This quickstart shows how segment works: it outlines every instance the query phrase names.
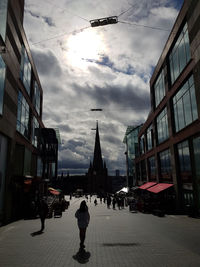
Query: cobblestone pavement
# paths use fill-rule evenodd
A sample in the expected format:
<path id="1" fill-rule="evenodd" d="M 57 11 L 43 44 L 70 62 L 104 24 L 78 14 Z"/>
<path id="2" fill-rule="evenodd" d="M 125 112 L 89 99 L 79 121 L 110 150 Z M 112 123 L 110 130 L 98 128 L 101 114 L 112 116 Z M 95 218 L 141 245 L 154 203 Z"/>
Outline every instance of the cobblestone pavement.
<path id="1" fill-rule="evenodd" d="M 69 209 L 64 212 L 61 218 L 46 219 L 46 227 L 43 234 L 33 236 L 30 234 L 40 229 L 40 220 L 21 220 L 2 227 L 0 227 L 0 266 L 3 267 L 50 267 L 79 266 L 83 263 L 85 266 L 100 267 L 162 267 L 172 266 L 177 267 L 196 267 L 200 266 L 200 220 L 191 218 L 184 216 L 166 216 L 163 218 L 157 217 L 150 214 L 134 213 L 129 213 L 128 208 L 121 210 L 107 209 L 106 204 L 99 204 L 95 207 L 93 202 L 94 198 L 88 203 L 91 220 L 87 230 L 85 251 L 79 252 L 79 238 L 76 220 L 74 214 L 83 198 L 71 200 Z"/>

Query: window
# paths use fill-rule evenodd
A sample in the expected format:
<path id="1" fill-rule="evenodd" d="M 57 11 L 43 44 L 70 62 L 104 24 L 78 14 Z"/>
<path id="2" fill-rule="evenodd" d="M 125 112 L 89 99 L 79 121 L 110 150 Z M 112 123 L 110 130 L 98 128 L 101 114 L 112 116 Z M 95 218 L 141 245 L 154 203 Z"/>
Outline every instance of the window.
<path id="1" fill-rule="evenodd" d="M 155 157 L 153 156 L 149 158 L 148 161 L 150 177 L 153 177 L 151 176 L 155 177 L 156 173 L 155 162 Z"/>
<path id="2" fill-rule="evenodd" d="M 34 81 L 34 96 L 33 103 L 36 110 L 39 115 L 40 115 L 40 90 L 38 85 L 36 81 Z"/>
<path id="3" fill-rule="evenodd" d="M 0 34 L 2 38 L 4 41 L 5 42 L 6 31 L 7 17 L 7 10 L 8 0 L 0 0 Z"/>
<path id="4" fill-rule="evenodd" d="M 172 84 L 173 84 L 183 70 L 186 65 L 189 61 L 191 57 L 190 53 L 190 49 L 189 38 L 188 33 L 187 24 L 185 24 L 182 31 L 179 36 L 178 39 L 175 44 L 169 57 L 170 69 L 171 80 Z"/>
<path id="5" fill-rule="evenodd" d="M 2 116 L 3 110 L 3 102 L 4 92 L 5 76 L 5 64 L 1 56 L 0 57 L 0 113 Z"/>
<path id="6" fill-rule="evenodd" d="M 140 138 L 140 153 L 143 154 L 145 153 L 145 149 L 144 140 L 144 136 L 143 134 Z"/>
<path id="7" fill-rule="evenodd" d="M 39 124 L 36 118 L 34 116 L 33 118 L 32 133 L 32 143 L 36 148 L 38 144 L 37 134 L 37 130 L 35 129 L 39 129 Z"/>
<path id="8" fill-rule="evenodd" d="M 141 176 L 142 180 L 142 181 L 146 181 L 147 179 L 146 167 L 146 163 L 144 159 L 142 162 L 141 160 L 141 174 L 142 178 Z"/>
<path id="9" fill-rule="evenodd" d="M 155 106 L 157 107 L 163 98 L 164 98 L 165 94 L 165 89 L 164 74 L 164 70 L 162 70 L 156 81 L 154 86 L 155 100 Z"/>
<path id="10" fill-rule="evenodd" d="M 171 165 L 170 154 L 170 150 L 168 149 L 159 153 L 160 164 L 160 168 L 161 174 L 166 174 L 167 172 L 167 174 L 171 173 Z"/>
<path id="11" fill-rule="evenodd" d="M 31 65 L 26 51 L 24 46 L 22 44 L 22 49 L 21 62 L 20 77 L 26 89 L 26 90 L 30 96 L 31 77 Z"/>
<path id="12" fill-rule="evenodd" d="M 158 116 L 156 120 L 157 124 L 157 139 L 158 143 L 161 143 L 166 140 L 169 136 L 168 125 L 167 112 L 167 108 L 164 108 L 164 109 Z"/>
<path id="13" fill-rule="evenodd" d="M 174 113 L 175 127 L 177 133 L 179 131 L 191 123 L 198 118 L 197 109 L 196 99 L 195 92 L 193 76 L 192 75 L 189 79 L 181 88 L 173 98 L 173 105 Z"/>
<path id="14" fill-rule="evenodd" d="M 27 102 L 20 91 L 19 90 L 18 97 L 18 104 L 17 121 L 17 131 L 18 131 L 27 138 L 29 138 L 30 134 L 29 125 L 29 106 Z"/>
<path id="15" fill-rule="evenodd" d="M 37 159 L 37 176 L 40 177 L 42 176 L 43 169 L 43 165 L 42 160 L 39 156 Z"/>
<path id="16" fill-rule="evenodd" d="M 188 141 L 185 141 L 177 145 L 178 149 L 179 162 L 180 166 L 178 167 L 180 167 L 180 171 L 183 172 L 187 172 L 189 171 L 190 173 L 191 169 L 190 155 Z"/>
<path id="17" fill-rule="evenodd" d="M 153 132 L 152 125 L 150 125 L 147 130 L 147 150 L 149 150 L 153 148 Z"/>

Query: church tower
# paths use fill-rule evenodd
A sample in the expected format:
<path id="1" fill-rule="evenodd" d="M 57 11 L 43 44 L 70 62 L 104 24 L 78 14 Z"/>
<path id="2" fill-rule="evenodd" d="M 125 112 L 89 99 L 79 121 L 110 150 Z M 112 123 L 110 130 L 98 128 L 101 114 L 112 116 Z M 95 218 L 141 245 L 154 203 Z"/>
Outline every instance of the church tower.
<path id="1" fill-rule="evenodd" d="M 93 159 L 93 163 L 90 162 L 90 166 L 88 170 L 87 177 L 88 175 L 88 189 L 90 193 L 98 193 L 96 194 L 102 195 L 106 193 L 107 191 L 107 168 L 105 162 L 103 162 L 101 150 L 100 140 L 98 124 L 98 122 L 97 120 L 96 129 L 95 142 Z"/>

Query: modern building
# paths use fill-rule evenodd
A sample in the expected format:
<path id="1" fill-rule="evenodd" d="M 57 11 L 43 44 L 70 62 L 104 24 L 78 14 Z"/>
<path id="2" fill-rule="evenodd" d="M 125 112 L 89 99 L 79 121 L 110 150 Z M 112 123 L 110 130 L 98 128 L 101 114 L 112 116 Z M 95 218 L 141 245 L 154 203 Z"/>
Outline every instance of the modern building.
<path id="1" fill-rule="evenodd" d="M 154 181 L 157 183 L 165 183 L 172 184 L 176 193 L 176 200 L 177 208 L 184 209 L 189 205 L 193 207 L 197 213 L 200 209 L 200 111 L 200 0 L 185 0 L 171 32 L 150 81 L 151 108 L 151 112 L 139 134 L 140 151 L 140 155 L 136 160 L 138 185 L 150 181 Z"/>
<path id="2" fill-rule="evenodd" d="M 30 208 L 30 204 L 37 194 L 44 194 L 45 188 L 49 178 L 50 168 L 52 171 L 52 165 L 55 165 L 57 161 L 57 148 L 55 144 L 54 149 L 54 158 L 51 154 L 51 160 L 45 161 L 43 154 L 47 155 L 47 149 L 49 152 L 48 156 L 50 156 L 52 149 L 52 145 L 48 138 L 46 133 L 49 129 L 41 130 L 45 127 L 42 121 L 42 114 L 43 92 L 37 72 L 23 27 L 24 0 L 0 0 L 0 224 L 8 222 L 28 215 Z M 49 173 L 46 181 L 45 173 Z"/>
<path id="3" fill-rule="evenodd" d="M 86 175 L 88 178 L 88 192 L 91 193 L 96 193 L 102 195 L 109 191 L 109 183 L 107 169 L 105 161 L 103 161 L 102 157 L 100 141 L 98 125 L 98 121 L 96 125 L 96 130 L 95 143 L 94 150 L 93 163 L 90 162 L 90 166 L 89 167 L 88 172 Z"/>
<path id="4" fill-rule="evenodd" d="M 143 125 L 138 125 L 140 126 L 128 126 L 124 137 L 123 142 L 126 146 L 126 150 L 125 154 L 126 158 L 126 171 L 127 181 L 127 185 L 129 189 L 136 185 L 136 180 L 135 161 L 135 157 L 139 155 L 138 142 L 138 134 L 142 126 Z"/>

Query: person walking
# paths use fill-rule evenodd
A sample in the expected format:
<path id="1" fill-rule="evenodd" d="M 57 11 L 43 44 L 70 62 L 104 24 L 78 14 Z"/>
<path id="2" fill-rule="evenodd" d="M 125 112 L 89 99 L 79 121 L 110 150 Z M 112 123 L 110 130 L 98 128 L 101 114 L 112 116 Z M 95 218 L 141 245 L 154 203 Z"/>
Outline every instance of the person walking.
<path id="1" fill-rule="evenodd" d="M 38 211 L 41 222 L 41 228 L 40 232 L 42 232 L 44 230 L 45 226 L 45 220 L 49 211 L 48 205 L 46 201 L 45 202 L 45 198 L 44 200 L 43 198 L 39 200 L 38 205 Z"/>
<path id="2" fill-rule="evenodd" d="M 90 219 L 90 215 L 88 211 L 88 206 L 87 208 L 86 202 L 87 201 L 83 200 L 80 205 L 80 208 L 76 211 L 75 216 L 77 219 L 77 221 L 79 229 L 80 244 L 80 248 L 85 248 L 84 242 L 85 240 L 86 234 L 86 230 L 88 226 Z"/>

